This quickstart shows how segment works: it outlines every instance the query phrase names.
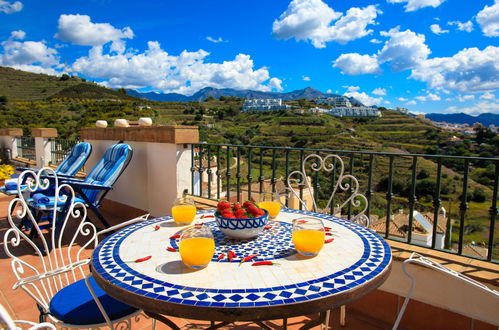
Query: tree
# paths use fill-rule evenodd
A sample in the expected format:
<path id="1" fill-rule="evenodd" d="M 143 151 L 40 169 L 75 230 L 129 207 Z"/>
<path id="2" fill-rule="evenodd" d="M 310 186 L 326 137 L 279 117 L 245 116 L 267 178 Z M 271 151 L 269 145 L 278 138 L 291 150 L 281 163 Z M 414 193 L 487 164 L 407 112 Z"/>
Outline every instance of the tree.
<path id="1" fill-rule="evenodd" d="M 119 88 L 117 91 L 118 93 L 123 95 L 127 95 L 127 92 L 125 88 Z"/>
<path id="2" fill-rule="evenodd" d="M 70 76 L 68 74 L 64 73 L 64 75 L 63 73 L 59 79 L 61 81 L 66 81 L 70 79 Z"/>
<path id="3" fill-rule="evenodd" d="M 486 201 L 486 195 L 483 189 L 479 188 L 476 188 L 473 192 L 471 201 L 472 200 L 473 202 L 482 203 Z"/>

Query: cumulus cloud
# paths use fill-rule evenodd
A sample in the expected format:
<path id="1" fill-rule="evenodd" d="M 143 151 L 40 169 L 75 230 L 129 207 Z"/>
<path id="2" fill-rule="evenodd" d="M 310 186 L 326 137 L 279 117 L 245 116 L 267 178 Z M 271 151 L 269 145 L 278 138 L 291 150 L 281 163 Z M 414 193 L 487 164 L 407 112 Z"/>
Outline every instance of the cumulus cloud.
<path id="1" fill-rule="evenodd" d="M 460 102 L 464 102 L 468 101 L 473 100 L 475 99 L 475 95 L 469 94 L 467 95 L 459 95 L 457 96 L 457 100 Z"/>
<path id="2" fill-rule="evenodd" d="M 487 92 L 483 94 L 479 97 L 482 99 L 490 100 L 495 99 L 495 95 L 494 94 L 490 92 Z"/>
<path id="3" fill-rule="evenodd" d="M 216 38 L 210 37 L 212 36 L 207 36 L 206 39 L 207 40 L 211 42 L 216 43 L 227 42 L 227 41 L 222 39 L 221 37 Z"/>
<path id="4" fill-rule="evenodd" d="M 455 21 L 451 21 L 447 23 L 447 24 L 451 26 L 456 26 L 459 31 L 472 32 L 473 30 L 473 23 L 470 21 L 465 22 Z"/>
<path id="5" fill-rule="evenodd" d="M 386 89 L 384 88 L 375 88 L 372 92 L 372 94 L 382 96 L 386 95 Z"/>
<path id="6" fill-rule="evenodd" d="M 310 41 L 315 48 L 324 48 L 326 43 L 333 41 L 343 44 L 356 39 L 363 37 L 373 32 L 366 26 L 374 24 L 377 15 L 383 13 L 376 6 L 372 5 L 363 8 L 351 7 L 345 14 L 335 11 L 321 0 L 293 0 L 279 18 L 274 21 L 272 29 L 273 33 L 276 38 L 286 40 L 294 37 L 297 41 L 306 40 Z"/>
<path id="7" fill-rule="evenodd" d="M 268 69 L 264 67 L 255 70 L 253 61 L 249 55 L 239 54 L 232 60 L 219 63 L 210 63 L 206 61 L 209 53 L 201 49 L 194 52 L 184 51 L 178 56 L 171 55 L 162 49 L 158 42 L 150 41 L 146 50 L 141 53 L 130 52 L 118 53 L 105 53 L 102 46 L 95 46 L 89 52 L 88 56 L 78 58 L 72 65 L 72 70 L 94 78 L 103 79 L 108 86 L 114 87 L 142 88 L 147 87 L 166 92 L 175 92 L 185 94 L 191 94 L 204 87 L 248 89 L 267 91 L 274 90 L 282 90 L 282 81 L 277 78 L 270 77 Z"/>
<path id="8" fill-rule="evenodd" d="M 378 44 L 382 43 L 382 41 L 378 39 L 374 38 L 369 41 L 371 43 Z"/>
<path id="9" fill-rule="evenodd" d="M 417 10 L 426 7 L 431 7 L 435 8 L 441 5 L 445 0 L 387 0 L 388 3 L 406 3 L 405 7 L 405 11 L 408 12 L 416 11 Z"/>
<path id="10" fill-rule="evenodd" d="M 56 50 L 47 46 L 44 41 L 22 41 L 26 36 L 25 32 L 21 30 L 11 32 L 10 38 L 0 43 L 4 51 L 0 55 L 0 65 L 11 67 L 22 70 L 38 73 L 58 74 L 56 70 L 60 65 Z"/>
<path id="11" fill-rule="evenodd" d="M 400 71 L 412 68 L 426 59 L 431 51 L 425 43 L 425 36 L 422 34 L 418 34 L 410 30 L 399 31 L 399 27 L 388 30 L 388 32 L 382 30 L 381 35 L 390 37 L 378 55 L 378 61 L 381 63 L 390 62 L 391 66 L 394 71 Z"/>
<path id="12" fill-rule="evenodd" d="M 350 75 L 371 74 L 376 74 L 381 72 L 378 62 L 377 58 L 374 54 L 373 56 L 367 55 L 363 55 L 356 53 L 347 53 L 339 56 L 333 63 L 333 67 L 341 69 L 343 73 Z"/>
<path id="13" fill-rule="evenodd" d="M 420 101 L 437 101 L 441 100 L 440 96 L 437 95 L 432 93 L 429 93 L 425 96 L 417 96 L 414 98 Z"/>
<path id="14" fill-rule="evenodd" d="M 476 103 L 469 107 L 466 107 L 460 108 L 453 106 L 454 107 L 449 107 L 446 109 L 453 112 L 466 113 L 472 115 L 478 115 L 482 113 L 494 113 L 499 114 L 499 103 L 487 101 L 481 101 Z"/>
<path id="15" fill-rule="evenodd" d="M 311 78 L 307 76 L 302 76 L 302 80 L 305 81 L 311 81 Z"/>
<path id="16" fill-rule="evenodd" d="M 448 30 L 443 30 L 440 26 L 439 24 L 432 24 L 431 26 L 430 24 L 430 29 L 433 33 L 438 35 L 442 34 L 447 33 L 450 31 Z"/>
<path id="17" fill-rule="evenodd" d="M 413 100 L 410 101 L 405 104 L 408 105 L 413 105 L 417 104 L 417 102 Z"/>
<path id="18" fill-rule="evenodd" d="M 0 12 L 2 12 L 6 14 L 10 14 L 21 11 L 23 8 L 23 4 L 19 1 L 12 2 L 4 0 L 0 0 Z"/>
<path id="19" fill-rule="evenodd" d="M 451 57 L 439 57 L 423 61 L 413 69 L 410 77 L 427 83 L 430 88 L 443 88 L 465 93 L 476 92 L 485 92 L 499 89 L 499 57 L 499 47 L 489 46 L 482 50 L 475 48 L 470 48 L 464 49 Z"/>
<path id="20" fill-rule="evenodd" d="M 476 15 L 476 19 L 482 30 L 484 35 L 490 37 L 495 37 L 499 36 L 499 4 L 498 0 L 491 6 L 486 6 Z"/>
<path id="21" fill-rule="evenodd" d="M 347 93 L 346 91 L 343 95 L 348 97 L 352 97 L 356 99 L 362 103 L 367 106 L 377 105 L 381 103 L 384 99 L 380 97 L 379 98 L 373 97 L 364 92 L 359 92 L 360 88 L 359 86 L 344 86 L 342 87 L 347 88 Z"/>
<path id="22" fill-rule="evenodd" d="M 403 97 L 399 97 L 399 98 L 396 99 L 400 101 L 402 102 L 404 102 L 408 101 L 408 99 Z"/>
<path id="23" fill-rule="evenodd" d="M 100 46 L 112 41 L 113 42 L 112 49 L 113 51 L 122 52 L 124 51 L 124 43 L 121 39 L 131 39 L 135 36 L 130 26 L 122 29 L 118 29 L 108 23 L 93 23 L 89 15 L 66 15 L 64 14 L 59 16 L 58 25 L 58 31 L 55 36 L 57 38 L 63 41 L 70 42 L 77 45 L 88 46 Z"/>

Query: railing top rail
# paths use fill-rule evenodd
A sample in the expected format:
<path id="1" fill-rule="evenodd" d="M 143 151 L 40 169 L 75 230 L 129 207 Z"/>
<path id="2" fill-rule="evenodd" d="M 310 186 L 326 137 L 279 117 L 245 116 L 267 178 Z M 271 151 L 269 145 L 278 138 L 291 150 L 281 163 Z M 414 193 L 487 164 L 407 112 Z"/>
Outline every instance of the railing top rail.
<path id="1" fill-rule="evenodd" d="M 384 152 L 367 151 L 343 150 L 328 149 L 314 148 L 303 148 L 275 146 L 246 145 L 229 144 L 210 143 L 193 143 L 193 145 L 225 147 L 233 147 L 256 148 L 256 149 L 263 148 L 272 150 L 273 149 L 287 150 L 302 151 L 325 152 L 330 152 L 348 154 L 358 154 L 390 156 L 418 157 L 435 158 L 448 158 L 459 159 L 480 160 L 499 161 L 499 157 L 494 158 L 488 157 L 459 156 L 445 155 L 423 154 L 404 153 Z"/>

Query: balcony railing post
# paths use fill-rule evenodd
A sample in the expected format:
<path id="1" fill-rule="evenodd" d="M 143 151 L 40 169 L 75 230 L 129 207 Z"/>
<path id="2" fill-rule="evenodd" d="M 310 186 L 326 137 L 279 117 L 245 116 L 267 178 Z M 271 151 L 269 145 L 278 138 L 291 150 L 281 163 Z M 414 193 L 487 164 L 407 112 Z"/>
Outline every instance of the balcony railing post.
<path id="1" fill-rule="evenodd" d="M 433 203 L 434 211 L 433 224 L 432 237 L 432 241 L 431 245 L 432 249 L 435 249 L 436 244 L 436 240 L 438 229 L 438 217 L 440 209 L 441 203 L 440 195 L 441 191 L 441 183 L 442 161 L 442 157 L 438 158 L 437 172 L 436 191 L 434 197 Z"/>
<path id="2" fill-rule="evenodd" d="M 229 146 L 227 146 L 226 149 L 226 194 L 227 200 L 230 201 L 230 181 L 232 173 L 231 172 L 231 150 Z"/>
<path id="3" fill-rule="evenodd" d="M 391 219 L 391 203 L 394 196 L 392 191 L 393 181 L 394 156 L 390 154 L 389 159 L 389 174 L 388 187 L 386 196 L 387 200 L 386 218 L 386 222 L 385 237 L 388 237 L 390 232 L 389 228 Z"/>
<path id="4" fill-rule="evenodd" d="M 408 238 L 406 242 L 411 243 L 412 239 L 413 221 L 415 207 L 415 203 L 417 202 L 416 190 L 417 174 L 416 176 L 417 166 L 417 162 L 418 158 L 417 156 L 413 156 L 412 168 L 411 179 L 411 186 L 409 200 L 409 209 L 410 207 L 409 215 L 409 219 Z"/>
<path id="5" fill-rule="evenodd" d="M 370 153 L 369 158 L 369 162 L 368 179 L 366 195 L 367 200 L 368 204 L 366 212 L 367 217 L 370 218 L 371 216 L 371 200 L 373 195 L 372 184 L 373 171 L 374 155 Z"/>
<path id="6" fill-rule="evenodd" d="M 240 202 L 241 202 L 241 170 L 240 166 L 241 160 L 241 152 L 240 147 L 237 147 L 236 157 L 236 181 L 237 201 Z"/>
<path id="7" fill-rule="evenodd" d="M 458 250 L 458 254 L 462 254 L 463 250 L 464 231 L 464 227 L 466 212 L 468 208 L 467 196 L 468 188 L 469 161 L 467 158 L 464 163 L 464 173 L 462 191 L 461 201 L 459 209 L 460 209 L 460 218 L 459 231 Z"/>
<path id="8" fill-rule="evenodd" d="M 253 179 L 252 172 L 252 162 L 253 148 L 250 147 L 248 151 L 248 166 L 247 164 L 248 172 L 247 178 L 248 184 L 248 200 L 251 200 L 252 190 L 252 183 Z"/>
<path id="9" fill-rule="evenodd" d="M 499 161 L 495 161 L 495 175 L 491 206 L 489 210 L 490 218 L 489 236 L 488 245 L 488 249 L 487 260 L 492 260 L 493 254 L 494 243 L 494 239 L 496 227 L 495 225 L 496 221 L 496 217 L 498 213 L 497 203 L 499 184 Z"/>

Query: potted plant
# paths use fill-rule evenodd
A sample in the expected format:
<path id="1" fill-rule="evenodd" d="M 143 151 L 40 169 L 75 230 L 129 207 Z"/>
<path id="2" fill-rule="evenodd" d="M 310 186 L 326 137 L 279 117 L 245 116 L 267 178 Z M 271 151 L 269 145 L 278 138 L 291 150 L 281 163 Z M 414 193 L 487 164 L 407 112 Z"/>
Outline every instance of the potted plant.
<path id="1" fill-rule="evenodd" d="M 5 184 L 5 180 L 10 178 L 11 176 L 14 172 L 14 167 L 13 167 L 9 165 L 0 165 L 0 186 L 2 186 Z"/>

